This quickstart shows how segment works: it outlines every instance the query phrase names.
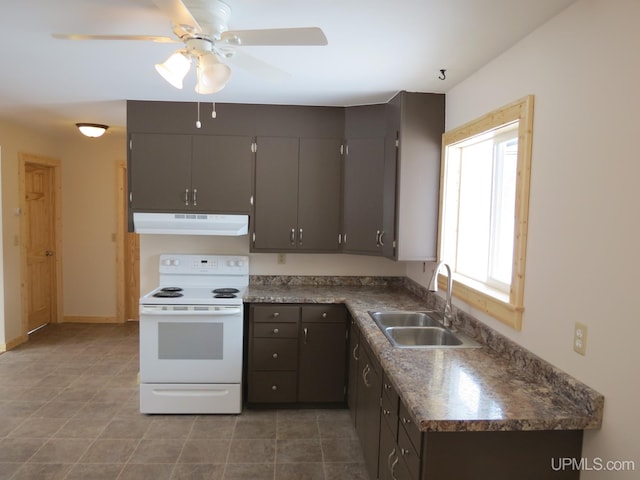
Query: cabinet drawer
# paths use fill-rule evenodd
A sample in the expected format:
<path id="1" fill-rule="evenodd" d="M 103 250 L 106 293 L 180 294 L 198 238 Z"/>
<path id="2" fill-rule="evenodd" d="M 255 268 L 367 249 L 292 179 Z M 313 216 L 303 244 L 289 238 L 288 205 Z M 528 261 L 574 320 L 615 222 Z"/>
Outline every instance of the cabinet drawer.
<path id="1" fill-rule="evenodd" d="M 283 339 L 255 338 L 252 343 L 251 358 L 252 366 L 252 370 L 291 370 L 295 371 L 297 368 L 297 360 L 298 356 L 297 339 Z"/>
<path id="2" fill-rule="evenodd" d="M 341 323 L 345 323 L 347 318 L 347 309 L 342 305 L 311 305 L 302 307 L 302 322 L 318 322 Z"/>
<path id="3" fill-rule="evenodd" d="M 409 414 L 407 409 L 403 403 L 400 403 L 400 423 L 403 428 L 407 435 L 413 445 L 415 451 L 421 451 L 421 446 L 422 434 L 414 423 Z"/>
<path id="4" fill-rule="evenodd" d="M 253 328 L 253 338 L 298 338 L 298 323 L 254 323 Z"/>
<path id="5" fill-rule="evenodd" d="M 398 442 L 399 456 L 405 464 L 410 475 L 410 479 L 419 479 L 420 469 L 420 464 L 421 460 L 417 450 L 414 447 L 405 429 L 401 427 L 398 432 Z"/>
<path id="6" fill-rule="evenodd" d="M 276 403 L 295 402 L 297 399 L 296 395 L 297 387 L 297 373 L 295 372 L 253 372 L 249 373 L 248 401 L 258 403 Z"/>
<path id="7" fill-rule="evenodd" d="M 387 420 L 389 427 L 393 433 L 394 441 L 397 437 L 398 425 L 398 416 L 399 400 L 398 395 L 385 374 L 383 377 L 383 385 L 382 389 L 383 393 L 382 398 L 382 416 Z"/>
<path id="8" fill-rule="evenodd" d="M 297 322 L 299 317 L 300 307 L 289 305 L 265 305 L 263 306 L 253 306 L 252 311 L 252 317 L 255 322 Z"/>

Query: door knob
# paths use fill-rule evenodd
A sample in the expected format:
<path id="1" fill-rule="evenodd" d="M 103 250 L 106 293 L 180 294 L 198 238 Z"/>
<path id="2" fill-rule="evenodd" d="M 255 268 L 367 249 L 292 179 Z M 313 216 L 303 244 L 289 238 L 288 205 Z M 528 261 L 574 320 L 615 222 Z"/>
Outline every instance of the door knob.
<path id="1" fill-rule="evenodd" d="M 54 255 L 53 251 L 48 250 L 46 251 L 45 252 L 45 256 L 50 257 Z"/>

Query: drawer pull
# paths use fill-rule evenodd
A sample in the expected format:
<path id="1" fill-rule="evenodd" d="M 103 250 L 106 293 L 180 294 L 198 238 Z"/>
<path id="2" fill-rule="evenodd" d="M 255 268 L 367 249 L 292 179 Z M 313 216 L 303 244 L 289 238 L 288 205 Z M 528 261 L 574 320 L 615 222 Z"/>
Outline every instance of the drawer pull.
<path id="1" fill-rule="evenodd" d="M 277 385 L 274 385 L 271 387 L 272 391 L 276 391 L 277 389 Z"/>
<path id="2" fill-rule="evenodd" d="M 278 357 L 278 354 L 277 353 L 273 353 L 272 357 L 275 359 L 279 358 Z"/>
<path id="3" fill-rule="evenodd" d="M 278 312 L 274 312 L 273 315 L 274 319 L 275 318 L 279 317 L 280 313 Z"/>
<path id="4" fill-rule="evenodd" d="M 279 329 L 278 328 L 274 328 L 273 331 L 274 334 L 278 334 L 279 333 Z"/>
<path id="5" fill-rule="evenodd" d="M 325 312 L 322 313 L 322 318 L 327 318 L 328 314 Z"/>

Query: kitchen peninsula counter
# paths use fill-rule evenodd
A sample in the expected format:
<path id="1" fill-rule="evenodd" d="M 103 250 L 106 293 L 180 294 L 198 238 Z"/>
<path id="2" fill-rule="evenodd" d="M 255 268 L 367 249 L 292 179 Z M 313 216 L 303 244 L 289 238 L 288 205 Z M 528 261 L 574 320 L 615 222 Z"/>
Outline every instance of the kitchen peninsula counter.
<path id="1" fill-rule="evenodd" d="M 604 399 L 602 395 L 465 314 L 458 311 L 458 327 L 481 343 L 481 348 L 450 349 L 446 348 L 397 348 L 392 346 L 367 312 L 377 310 L 431 310 L 440 299 L 408 279 L 392 279 L 385 285 L 377 285 L 373 279 L 356 280 L 346 285 L 332 285 L 327 281 L 310 285 L 281 284 L 277 281 L 270 282 L 269 277 L 260 284 L 251 283 L 244 297 L 244 303 L 345 304 L 367 342 L 421 431 L 426 432 L 538 430 L 574 430 L 595 429 L 601 426 Z"/>

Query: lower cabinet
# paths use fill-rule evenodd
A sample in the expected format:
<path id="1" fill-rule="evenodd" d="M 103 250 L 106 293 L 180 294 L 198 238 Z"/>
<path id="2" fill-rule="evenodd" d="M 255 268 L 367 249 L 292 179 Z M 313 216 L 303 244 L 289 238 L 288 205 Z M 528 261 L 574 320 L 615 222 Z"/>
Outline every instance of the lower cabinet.
<path id="1" fill-rule="evenodd" d="M 369 477 L 373 479 L 377 479 L 380 429 L 380 400 L 382 384 L 382 377 L 380 365 L 368 349 L 366 342 L 361 342 L 359 346 L 358 372 L 355 427 L 360 443 Z"/>
<path id="2" fill-rule="evenodd" d="M 547 480 L 576 480 L 580 478 L 580 469 L 558 469 L 558 459 L 575 459 L 576 464 L 581 461 L 583 432 L 579 430 L 519 431 L 479 431 L 421 432 L 387 376 L 386 372 L 382 369 L 356 324 L 352 322 L 350 326 L 349 367 L 350 374 L 349 387 L 356 392 L 349 391 L 349 406 L 361 446 L 369 478 L 383 480 Z M 556 469 L 551 468 L 555 459 Z"/>
<path id="3" fill-rule="evenodd" d="M 343 305 L 306 305 L 262 304 L 250 306 L 250 317 L 249 360 L 247 397 L 249 404 L 306 403 L 344 403 L 346 398 L 347 311 Z"/>

